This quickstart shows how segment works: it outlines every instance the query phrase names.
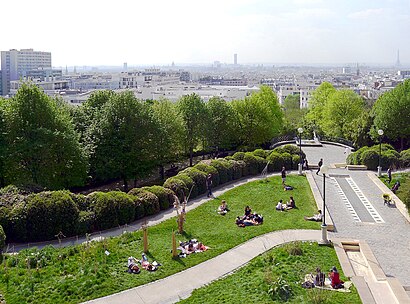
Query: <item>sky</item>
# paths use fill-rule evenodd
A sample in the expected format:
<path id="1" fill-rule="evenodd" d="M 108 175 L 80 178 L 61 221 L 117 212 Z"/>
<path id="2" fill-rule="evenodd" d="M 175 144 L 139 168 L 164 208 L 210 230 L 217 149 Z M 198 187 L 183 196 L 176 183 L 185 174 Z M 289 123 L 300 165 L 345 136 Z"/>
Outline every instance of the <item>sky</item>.
<path id="1" fill-rule="evenodd" d="M 0 0 L 0 50 L 31 48 L 35 50 L 52 52 L 52 66 L 95 66 L 99 65 L 120 66 L 126 61 L 128 65 L 183 64 L 204 64 L 219 61 L 223 63 L 233 63 L 233 54 L 238 53 L 238 63 L 243 64 L 271 63 L 276 64 L 382 64 L 394 64 L 400 49 L 400 62 L 410 64 L 410 0 L 216 0 L 74 0 L 66 1 L 44 0 Z"/>

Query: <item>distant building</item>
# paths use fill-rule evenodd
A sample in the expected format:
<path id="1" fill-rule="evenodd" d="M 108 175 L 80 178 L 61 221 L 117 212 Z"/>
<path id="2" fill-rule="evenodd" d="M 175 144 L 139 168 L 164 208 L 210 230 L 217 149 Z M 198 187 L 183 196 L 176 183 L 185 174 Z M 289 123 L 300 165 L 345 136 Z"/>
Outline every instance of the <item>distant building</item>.
<path id="1" fill-rule="evenodd" d="M 237 65 L 238 64 L 237 59 L 237 54 L 234 54 L 234 65 Z"/>
<path id="2" fill-rule="evenodd" d="M 43 90 L 47 95 L 52 96 L 56 95 L 59 91 L 64 90 L 68 90 L 69 88 L 69 84 L 67 80 L 49 80 L 45 81 L 30 81 L 30 82 L 43 89 Z M 25 82 L 23 81 L 18 80 L 14 80 L 10 82 L 10 90 L 9 94 L 12 96 L 16 95 L 16 94 L 19 89 Z"/>
<path id="3" fill-rule="evenodd" d="M 35 70 L 39 68 L 51 69 L 52 66 L 51 61 L 51 52 L 45 52 L 35 51 L 32 49 L 22 49 L 20 50 L 12 49 L 8 51 L 2 51 L 1 54 L 2 85 L 2 91 L 3 95 L 7 95 L 10 91 L 10 81 L 20 80 L 19 79 L 24 76 L 24 73 L 31 70 Z"/>
<path id="4" fill-rule="evenodd" d="M 398 74 L 398 76 L 402 79 L 406 79 L 410 78 L 410 70 L 399 70 L 397 74 Z"/>
<path id="5" fill-rule="evenodd" d="M 123 67 L 123 71 L 126 72 L 128 71 L 127 62 L 124 62 Z"/>
<path id="6" fill-rule="evenodd" d="M 4 95 L 2 93 L 2 74 L 0 69 L 0 96 Z"/>

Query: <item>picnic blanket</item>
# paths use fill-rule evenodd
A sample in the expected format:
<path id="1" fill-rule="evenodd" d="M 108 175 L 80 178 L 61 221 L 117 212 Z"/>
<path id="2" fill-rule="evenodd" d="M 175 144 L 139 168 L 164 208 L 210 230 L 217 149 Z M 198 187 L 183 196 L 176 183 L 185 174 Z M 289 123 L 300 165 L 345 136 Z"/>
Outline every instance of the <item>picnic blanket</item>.
<path id="1" fill-rule="evenodd" d="M 329 278 L 326 278 L 324 283 L 326 284 L 323 286 L 318 286 L 314 285 L 314 278 L 313 274 L 309 273 L 311 274 L 306 274 L 305 277 L 304 282 L 308 282 L 312 284 L 313 284 L 314 287 L 319 289 L 326 290 L 341 292 L 349 293 L 350 292 L 350 287 L 352 286 L 352 282 L 350 281 L 343 282 L 344 288 L 342 288 L 336 289 L 331 286 L 331 282 Z"/>

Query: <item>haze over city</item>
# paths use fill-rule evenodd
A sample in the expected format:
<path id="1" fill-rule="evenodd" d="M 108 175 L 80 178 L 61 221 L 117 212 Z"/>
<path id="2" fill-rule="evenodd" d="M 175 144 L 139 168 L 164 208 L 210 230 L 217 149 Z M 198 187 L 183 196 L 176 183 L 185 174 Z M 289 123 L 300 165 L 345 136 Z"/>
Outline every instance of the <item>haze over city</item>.
<path id="1" fill-rule="evenodd" d="M 402 64 L 410 63 L 410 40 L 406 38 L 410 27 L 410 0 L 374 1 L 342 1 L 300 0 L 286 1 L 248 0 L 206 1 L 200 2 L 184 1 L 84 1 L 74 0 L 62 6 L 48 0 L 32 1 L 24 0 L 19 2 L 6 1 L 1 4 L 2 12 L 11 12 L 2 14 L 3 25 L 12 25 L 12 30 L 2 31 L 1 50 L 31 48 L 50 51 L 53 55 L 52 66 L 95 65 L 111 65 L 120 66 L 124 62 L 133 65 L 197 64 L 214 62 L 233 63 L 233 53 L 238 53 L 238 64 L 256 63 L 291 64 L 343 64 L 347 63 L 380 64 L 395 64 L 398 49 Z"/>

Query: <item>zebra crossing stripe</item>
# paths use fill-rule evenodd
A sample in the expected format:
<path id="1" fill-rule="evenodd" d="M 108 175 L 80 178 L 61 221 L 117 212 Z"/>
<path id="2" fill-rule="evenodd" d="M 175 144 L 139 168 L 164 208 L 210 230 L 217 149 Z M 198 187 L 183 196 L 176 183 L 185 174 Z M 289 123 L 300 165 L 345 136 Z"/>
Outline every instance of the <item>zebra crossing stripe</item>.
<path id="1" fill-rule="evenodd" d="M 356 222 L 361 222 L 361 220 L 356 212 L 348 199 L 337 181 L 334 177 L 330 177 L 331 181 L 333 182 L 336 187 L 337 191 L 341 197 L 343 203 L 344 203 L 347 208 L 347 209 L 352 216 L 353 220 Z"/>

